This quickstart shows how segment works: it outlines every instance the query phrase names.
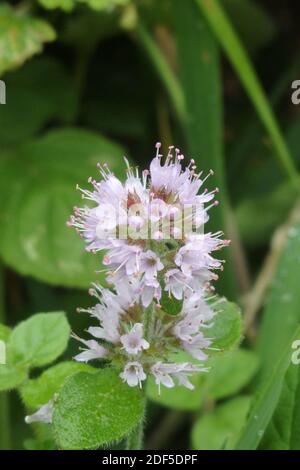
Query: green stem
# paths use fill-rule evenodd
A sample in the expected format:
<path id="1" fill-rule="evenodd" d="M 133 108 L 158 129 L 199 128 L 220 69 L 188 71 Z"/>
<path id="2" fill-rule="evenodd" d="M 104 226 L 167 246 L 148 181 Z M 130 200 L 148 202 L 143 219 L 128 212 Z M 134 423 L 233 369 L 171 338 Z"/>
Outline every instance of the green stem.
<path id="1" fill-rule="evenodd" d="M 0 395 L 0 450 L 7 450 L 11 448 L 10 429 L 9 397 L 7 392 L 1 392 Z M 5 323 L 5 312 L 4 289 L 4 270 L 2 266 L 0 266 L 0 323 Z"/>
<path id="2" fill-rule="evenodd" d="M 157 71 L 160 78 L 164 84 L 180 120 L 185 120 L 185 99 L 180 84 L 160 50 L 142 23 L 140 18 L 136 27 L 137 38 L 142 46 L 143 46 L 151 60 L 153 65 Z"/>
<path id="3" fill-rule="evenodd" d="M 135 429 L 129 434 L 127 438 L 126 449 L 129 450 L 137 450 L 142 449 L 143 445 L 144 428 L 144 424 L 146 411 L 146 399 L 145 397 L 144 412 L 144 417 Z M 143 322 L 144 332 L 144 338 L 150 342 L 153 334 L 154 314 L 154 306 L 152 302 L 149 307 L 144 310 Z"/>
<path id="4" fill-rule="evenodd" d="M 127 450 L 138 450 L 142 449 L 143 443 L 144 428 L 143 421 L 141 421 L 137 427 L 131 432 L 127 438 L 126 449 Z"/>
<path id="5" fill-rule="evenodd" d="M 150 342 L 153 334 L 154 314 L 154 306 L 151 302 L 150 306 L 145 309 L 143 318 L 144 336 L 145 339 Z"/>

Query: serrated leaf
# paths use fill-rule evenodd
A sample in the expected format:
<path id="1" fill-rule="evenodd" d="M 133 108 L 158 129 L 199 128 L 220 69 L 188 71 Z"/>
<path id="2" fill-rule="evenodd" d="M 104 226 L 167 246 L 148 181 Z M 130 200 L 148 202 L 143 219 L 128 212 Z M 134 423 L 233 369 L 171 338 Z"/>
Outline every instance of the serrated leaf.
<path id="1" fill-rule="evenodd" d="M 0 252 L 5 262 L 14 269 L 24 275 L 30 275 L 50 284 L 87 288 L 95 277 L 95 271 L 101 268 L 99 258 L 85 251 L 84 244 L 76 232 L 65 225 L 69 218 L 74 206 L 82 204 L 79 192 L 75 188 L 77 183 L 84 187 L 88 187 L 87 179 L 90 175 L 100 178 L 96 166 L 97 162 L 108 163 L 113 172 L 122 174 L 123 164 L 121 164 L 124 153 L 123 149 L 99 135 L 83 130 L 73 128 L 51 131 L 45 136 L 25 145 L 13 153 L 2 154 L 0 162 L 0 220 L 3 228 L 0 235 Z"/>
<path id="2" fill-rule="evenodd" d="M 90 374 L 81 372 L 68 379 L 61 389 L 54 410 L 53 420 L 54 430 L 58 444 L 63 449 L 85 449 L 98 447 L 120 439 L 129 433 L 143 419 L 144 403 L 141 391 L 137 387 L 132 388 L 122 382 L 117 372 L 112 369 L 103 369 L 96 373 Z"/>
<path id="3" fill-rule="evenodd" d="M 56 312 L 52 313 L 39 313 L 20 323 L 13 331 L 9 339 L 8 347 L 10 351 L 11 359 L 14 364 L 23 364 L 27 366 L 34 367 L 43 366 L 50 363 L 63 353 L 66 347 L 70 336 L 70 328 L 64 313 L 62 312 Z"/>
<path id="4" fill-rule="evenodd" d="M 7 90 L 9 90 L 9 98 L 5 106 L 1 106 L 0 121 L 0 139 L 2 144 L 19 144 L 26 139 L 33 136 L 47 124 L 54 119 L 64 123 L 70 123 L 74 118 L 77 111 L 78 94 L 73 81 L 61 63 L 51 58 L 35 58 L 20 69 L 6 75 L 5 80 Z"/>
<path id="5" fill-rule="evenodd" d="M 15 10 L 6 4 L 0 6 L 0 76 L 6 71 L 12 69 L 21 65 L 24 61 L 42 50 L 43 43 L 54 40 L 56 35 L 51 25 L 44 21 L 33 17 L 24 12 Z"/>
<path id="6" fill-rule="evenodd" d="M 213 326 L 208 331 L 209 337 L 213 339 L 212 347 L 217 349 L 219 351 L 228 351 L 233 349 L 240 343 L 242 335 L 242 321 L 240 309 L 237 305 L 222 298 L 218 306 L 218 311 L 213 320 Z"/>
<path id="7" fill-rule="evenodd" d="M 11 329 L 4 325 L 0 324 L 0 340 L 5 342 L 5 356 L 6 364 L 2 364 L 0 361 L 0 391 L 10 390 L 20 385 L 26 380 L 27 376 L 27 368 L 22 366 L 16 365 L 11 364 L 11 357 L 8 345 L 8 342 L 11 335 Z"/>
<path id="8" fill-rule="evenodd" d="M 27 376 L 27 367 L 8 365 L 10 364 L 0 364 L 0 391 L 10 390 L 19 386 L 26 380 Z"/>
<path id="9" fill-rule="evenodd" d="M 49 401 L 59 390 L 62 385 L 67 378 L 79 372 L 94 372 L 97 370 L 88 365 L 69 361 L 71 362 L 62 362 L 48 369 L 44 372 L 36 379 L 29 380 L 21 387 L 20 392 L 23 400 L 26 406 L 32 408 L 38 408 Z"/>
<path id="10" fill-rule="evenodd" d="M 217 406 L 215 410 L 199 418 L 194 425 L 192 431 L 192 444 L 194 449 L 201 450 L 210 450 L 233 449 L 246 419 L 250 406 L 250 397 L 237 397 L 229 401 L 224 404 Z"/>

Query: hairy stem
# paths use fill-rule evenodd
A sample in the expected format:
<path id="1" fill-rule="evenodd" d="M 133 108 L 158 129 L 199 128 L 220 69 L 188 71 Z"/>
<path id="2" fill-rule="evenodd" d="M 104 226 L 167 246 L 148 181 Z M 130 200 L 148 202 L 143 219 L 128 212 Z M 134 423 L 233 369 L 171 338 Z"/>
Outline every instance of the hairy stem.
<path id="1" fill-rule="evenodd" d="M 142 449 L 143 443 L 144 428 L 143 421 L 141 421 L 135 429 L 131 432 L 127 438 L 126 446 L 126 450 L 138 450 Z"/>
<path id="2" fill-rule="evenodd" d="M 10 433 L 9 401 L 9 397 L 7 392 L 1 392 L 0 395 L 0 450 L 7 450 L 11 448 Z M 0 266 L 0 323 L 5 323 L 5 312 L 4 289 L 4 270 L 2 266 Z"/>
<path id="3" fill-rule="evenodd" d="M 137 450 L 142 449 L 143 445 L 144 430 L 144 426 L 146 410 L 146 399 L 145 397 L 144 417 L 135 429 L 129 434 L 127 438 L 126 449 L 129 450 Z M 150 342 L 153 334 L 154 316 L 155 311 L 153 301 L 144 311 L 143 321 L 144 331 L 144 338 Z"/>
<path id="4" fill-rule="evenodd" d="M 151 302 L 150 306 L 145 309 L 144 314 L 143 320 L 144 334 L 144 338 L 149 342 L 150 342 L 153 334 L 154 318 L 154 311 L 155 307 L 154 306 Z"/>

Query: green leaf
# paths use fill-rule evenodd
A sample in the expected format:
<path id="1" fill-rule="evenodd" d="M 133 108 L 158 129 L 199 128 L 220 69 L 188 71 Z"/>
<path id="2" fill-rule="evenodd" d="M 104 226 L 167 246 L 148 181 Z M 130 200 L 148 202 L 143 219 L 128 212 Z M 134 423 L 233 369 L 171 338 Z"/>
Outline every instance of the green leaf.
<path id="1" fill-rule="evenodd" d="M 55 32 L 50 24 L 42 20 L 33 17 L 22 11 L 11 8 L 8 4 L 0 5 L 0 75 L 9 70 L 19 66 L 26 60 L 33 55 L 42 51 L 43 42 L 53 41 L 55 38 Z"/>
<path id="2" fill-rule="evenodd" d="M 147 53 L 162 82 L 165 86 L 178 117 L 182 120 L 184 120 L 186 116 L 185 111 L 185 99 L 180 84 L 177 79 L 177 78 L 171 69 L 165 58 L 147 30 L 144 26 L 141 20 L 139 20 L 136 27 L 136 32 L 138 41 Z"/>
<path id="3" fill-rule="evenodd" d="M 74 9 L 76 0 L 38 0 L 41 6 L 45 7 L 44 8 L 52 10 L 53 9 L 59 8 L 65 11 L 66 12 L 70 12 Z"/>
<path id="4" fill-rule="evenodd" d="M 78 95 L 72 80 L 61 63 L 51 58 L 37 58 L 28 63 L 20 69 L 8 74 L 5 79 L 6 86 L 9 91 L 9 98 L 5 106 L 1 107 L 0 122 L 0 139 L 2 144 L 18 144 L 32 136 L 39 131 L 47 124 L 55 119 L 64 123 L 70 123 L 76 115 L 77 111 Z"/>
<path id="5" fill-rule="evenodd" d="M 78 0 L 86 4 L 90 7 L 98 11 L 110 9 L 114 9 L 115 7 L 124 6 L 130 3 L 131 0 Z"/>
<path id="6" fill-rule="evenodd" d="M 300 253 L 300 214 L 296 214 L 297 220 L 294 225 L 289 231 L 285 247 L 279 259 L 277 270 L 273 279 L 264 310 L 262 318 L 262 322 L 258 342 L 258 351 L 262 359 L 262 368 L 260 376 L 262 380 L 269 376 L 270 372 L 280 357 L 281 352 L 285 347 L 295 329 L 300 324 L 299 293 L 300 259 L 298 253 Z"/>
<path id="7" fill-rule="evenodd" d="M 209 222 L 209 230 L 215 231 L 222 229 L 227 232 L 227 189 L 225 180 L 223 138 L 223 117 L 219 49 L 213 34 L 207 25 L 204 17 L 193 0 L 184 1 L 174 0 L 172 4 L 174 17 L 175 35 L 177 47 L 179 76 L 186 106 L 186 115 L 182 122 L 184 130 L 186 135 L 189 153 L 193 156 L 200 170 L 206 172 L 213 168 L 215 175 L 208 182 L 209 189 L 219 187 L 222 198 L 222 204 L 214 208 L 214 215 Z M 221 277 L 219 289 L 234 299 L 236 292 L 236 284 L 230 249 L 225 251 L 222 255 L 226 260 L 226 276 Z"/>
<path id="8" fill-rule="evenodd" d="M 6 364 L 0 364 L 0 391 L 10 390 L 18 386 L 26 380 L 27 376 L 27 368 L 22 366 L 16 365 L 11 364 L 11 356 L 10 351 L 8 345 L 9 339 L 11 335 L 11 329 L 4 325 L 0 324 L 0 341 L 4 341 L 5 345 L 5 356 Z"/>
<path id="9" fill-rule="evenodd" d="M 240 309 L 237 305 L 222 298 L 218 304 L 218 311 L 213 320 L 213 326 L 208 331 L 209 337 L 213 339 L 212 347 L 220 351 L 228 351 L 233 349 L 240 343 L 242 335 L 242 321 Z"/>
<path id="10" fill-rule="evenodd" d="M 199 418 L 194 425 L 192 431 L 192 444 L 194 449 L 201 450 L 210 450 L 233 449 L 246 419 L 250 406 L 250 397 L 243 396 L 233 399 L 221 405 L 217 406 L 215 410 Z"/>
<path id="11" fill-rule="evenodd" d="M 281 394 L 275 411 L 269 424 L 265 432 L 262 440 L 260 444 L 260 449 L 269 450 L 300 450 L 300 406 L 299 402 L 300 390 L 300 368 L 298 364 L 291 363 L 288 368 L 284 378 Z"/>
<path id="12" fill-rule="evenodd" d="M 0 391 L 10 390 L 19 386 L 26 380 L 27 376 L 27 368 L 22 366 L 6 364 L 0 364 Z"/>
<path id="13" fill-rule="evenodd" d="M 295 186 L 298 187 L 299 183 L 297 172 L 282 134 L 272 110 L 268 102 L 264 91 L 254 69 L 250 60 L 220 3 L 215 0 L 195 0 L 200 9 L 206 18 L 208 23 L 225 51 L 230 61 L 235 69 L 253 104 L 270 137 L 280 164 Z"/>
<path id="14" fill-rule="evenodd" d="M 70 328 L 64 313 L 62 312 L 55 312 L 53 313 L 43 313 L 37 314 L 22 322 L 14 329 L 10 337 L 8 346 L 10 350 L 12 360 L 14 364 L 22 364 L 33 367 L 43 366 L 53 361 L 62 354 L 66 347 L 69 339 L 70 332 Z"/>
<path id="15" fill-rule="evenodd" d="M 9 337 L 11 333 L 11 329 L 5 325 L 1 324 L 0 325 L 0 340 L 5 341 L 5 342 L 8 341 Z"/>
<path id="16" fill-rule="evenodd" d="M 59 390 L 67 378 L 81 371 L 92 372 L 97 370 L 88 365 L 74 362 L 62 362 L 48 369 L 44 372 L 36 379 L 29 380 L 21 387 L 20 392 L 25 405 L 30 408 L 37 409 L 50 400 Z"/>
<path id="17" fill-rule="evenodd" d="M 286 372 L 291 362 L 292 351 L 291 346 L 295 340 L 300 338 L 300 327 L 298 327 L 290 338 L 285 345 L 285 349 L 281 348 L 283 351 L 282 355 L 276 366 L 268 371 L 269 375 L 264 384 L 259 387 L 248 419 L 236 448 L 239 450 L 255 450 L 258 446 L 266 430 L 275 410 L 280 398 L 283 387 L 283 383 Z M 268 337 L 271 338 L 271 333 Z"/>
<path id="18" fill-rule="evenodd" d="M 92 374 L 80 372 L 67 379 L 61 390 L 54 409 L 53 421 L 55 435 L 59 446 L 63 449 L 85 449 L 98 447 L 120 439 L 129 433 L 143 419 L 144 407 L 144 402 L 141 391 L 137 388 L 130 388 L 127 384 L 123 383 L 115 370 L 111 369 L 104 369 Z"/>
<path id="19" fill-rule="evenodd" d="M 165 312 L 169 315 L 176 315 L 180 313 L 182 309 L 182 305 L 184 301 L 175 299 L 172 295 L 171 298 L 168 293 L 165 291 L 163 291 L 160 302 L 162 308 L 164 312 Z"/>
<path id="20" fill-rule="evenodd" d="M 206 383 L 204 384 L 205 392 L 208 398 L 216 400 L 226 398 L 238 392 L 249 383 L 258 369 L 259 363 L 258 357 L 251 351 L 244 349 L 241 349 L 212 358 L 209 362 L 211 369 L 207 377 Z"/>
<path id="21" fill-rule="evenodd" d="M 13 153 L 2 153 L 0 164 L 0 220 L 2 227 L 0 238 L 0 252 L 5 262 L 19 273 L 32 276 L 45 282 L 57 285 L 86 288 L 95 277 L 94 272 L 101 268 L 99 258 L 86 252 L 84 243 L 75 231 L 65 225 L 73 210 L 74 205 L 83 205 L 79 193 L 75 188 L 77 183 L 82 187 L 88 187 L 87 179 L 91 175 L 99 179 L 99 174 L 96 167 L 97 162 L 107 162 L 116 175 L 123 174 L 122 163 L 123 149 L 99 135 L 86 131 L 74 128 L 52 131 L 43 137 L 25 145 Z"/>

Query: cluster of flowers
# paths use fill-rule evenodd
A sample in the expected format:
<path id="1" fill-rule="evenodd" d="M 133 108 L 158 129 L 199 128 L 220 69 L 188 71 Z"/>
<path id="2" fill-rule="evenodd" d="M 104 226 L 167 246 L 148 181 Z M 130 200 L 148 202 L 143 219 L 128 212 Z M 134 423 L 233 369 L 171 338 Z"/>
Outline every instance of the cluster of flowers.
<path id="1" fill-rule="evenodd" d="M 160 153 L 161 144 L 157 143 L 156 154 L 150 165 L 150 170 L 145 170 L 140 177 L 137 169 L 132 169 L 126 159 L 127 177 L 124 184 L 104 165 L 99 167 L 103 179 L 99 182 L 90 178 L 93 187 L 91 191 L 81 189 L 83 197 L 96 203 L 95 207 L 76 208 L 68 224 L 76 228 L 87 244 L 87 250 L 95 253 L 101 250 L 106 250 L 103 260 L 107 273 L 107 281 L 112 285 L 112 289 L 107 289 L 95 284 L 90 293 L 97 298 L 97 303 L 93 308 L 79 310 L 89 314 L 99 322 L 99 326 L 92 326 L 87 330 L 93 339 L 85 340 L 74 335 L 85 347 L 74 359 L 85 362 L 95 359 L 107 360 L 121 370 L 120 377 L 130 386 L 141 386 L 148 374 L 152 375 L 160 390 L 161 384 L 169 388 L 178 383 L 192 390 L 193 386 L 188 377 L 191 373 L 207 370 L 203 365 L 212 342 L 207 333 L 216 312 L 216 302 L 211 281 L 218 279 L 216 271 L 222 269 L 223 261 L 213 257 L 212 253 L 227 245 L 230 241 L 221 239 L 222 233 L 204 233 L 204 225 L 208 219 L 208 210 L 218 203 L 214 198 L 217 191 L 200 190 L 207 178 L 196 172 L 195 162 L 191 160 L 183 169 L 184 157 L 177 148 L 170 147 L 165 161 Z M 176 356 L 180 350 L 187 352 L 191 360 L 187 362 L 176 362 Z M 180 308 L 177 314 L 167 309 L 171 303 Z M 169 359 L 175 357 L 175 363 Z"/>

